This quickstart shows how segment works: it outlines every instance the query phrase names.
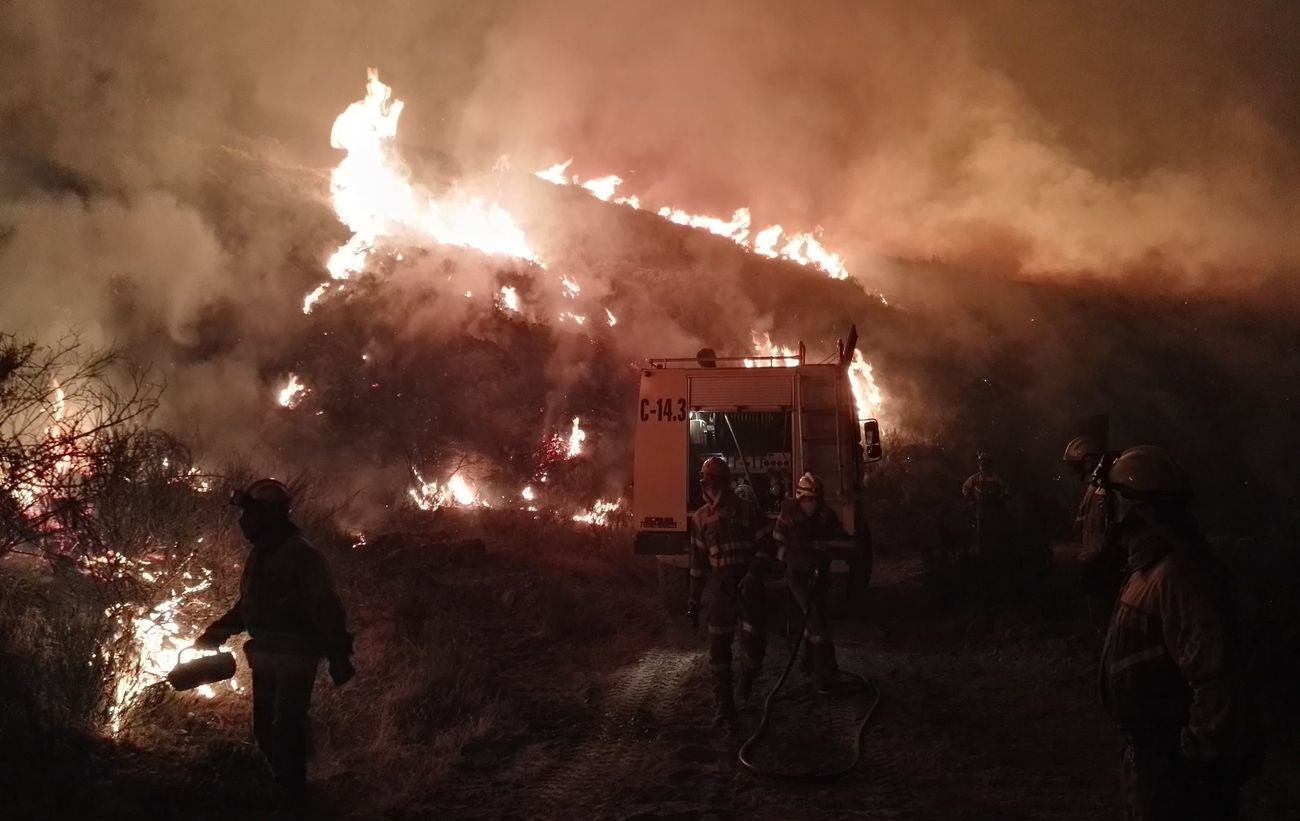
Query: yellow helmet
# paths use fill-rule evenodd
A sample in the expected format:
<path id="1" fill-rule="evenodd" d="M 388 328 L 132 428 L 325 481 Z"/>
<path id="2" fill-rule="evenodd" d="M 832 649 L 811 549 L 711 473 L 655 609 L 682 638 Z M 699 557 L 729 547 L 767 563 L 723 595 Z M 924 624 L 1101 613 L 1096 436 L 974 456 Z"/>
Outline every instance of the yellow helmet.
<path id="1" fill-rule="evenodd" d="M 1161 448 L 1147 445 L 1135 447 L 1125 450 L 1110 467 L 1106 476 L 1107 484 L 1119 492 L 1121 496 L 1131 501 L 1180 501 L 1190 498 L 1192 491 L 1186 471 Z"/>
<path id="2" fill-rule="evenodd" d="M 1084 435 L 1075 437 L 1067 445 L 1062 460 L 1068 463 L 1080 463 L 1091 457 L 1097 457 L 1103 454 L 1104 449 L 1093 436 Z"/>

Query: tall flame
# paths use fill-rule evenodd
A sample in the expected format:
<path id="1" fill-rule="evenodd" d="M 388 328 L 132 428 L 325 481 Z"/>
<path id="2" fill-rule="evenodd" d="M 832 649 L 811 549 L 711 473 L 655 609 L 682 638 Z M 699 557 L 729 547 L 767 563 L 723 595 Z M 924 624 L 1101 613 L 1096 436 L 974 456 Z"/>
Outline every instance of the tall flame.
<path id="1" fill-rule="evenodd" d="M 859 421 L 878 417 L 883 401 L 883 394 L 876 382 L 872 367 L 865 359 L 860 351 L 855 349 L 853 357 L 848 370 L 857 413 Z"/>
<path id="2" fill-rule="evenodd" d="M 774 344 L 768 332 L 760 333 L 752 331 L 751 336 L 755 354 L 755 359 L 745 359 L 743 365 L 748 368 L 759 367 L 780 367 L 797 366 L 799 362 L 798 353 L 796 349 L 786 347 Z"/>
<path id="3" fill-rule="evenodd" d="M 579 417 L 575 416 L 572 420 L 572 426 L 568 442 L 566 454 L 566 458 L 572 459 L 581 454 L 583 442 L 586 440 L 587 435 L 579 426 Z"/>
<path id="4" fill-rule="evenodd" d="M 393 145 L 404 103 L 392 97 L 391 88 L 380 81 L 377 70 L 369 68 L 365 99 L 351 104 L 333 123 L 330 145 L 347 153 L 331 174 L 331 194 L 337 217 L 355 233 L 325 263 L 333 280 L 345 280 L 364 269 L 374 248 L 390 236 L 413 235 L 442 244 L 464 247 L 542 264 L 512 215 L 498 205 L 454 195 L 441 200 L 414 186 Z M 318 288 L 304 300 L 303 312 L 309 312 L 328 289 Z"/>

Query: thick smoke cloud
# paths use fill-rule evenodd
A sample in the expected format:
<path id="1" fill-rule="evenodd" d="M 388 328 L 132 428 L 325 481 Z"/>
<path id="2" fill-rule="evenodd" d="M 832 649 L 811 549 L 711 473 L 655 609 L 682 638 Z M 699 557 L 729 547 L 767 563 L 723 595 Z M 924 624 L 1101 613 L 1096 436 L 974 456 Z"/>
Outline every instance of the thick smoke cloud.
<path id="1" fill-rule="evenodd" d="M 609 303 L 620 316 L 620 333 L 608 344 L 568 338 L 529 353 L 548 385 L 528 406 L 549 429 L 579 401 L 621 401 L 591 392 L 609 366 L 627 368 L 635 357 L 746 343 L 752 328 L 825 346 L 870 304 L 796 269 L 757 272 L 724 240 L 663 230 L 656 219 L 548 188 L 524 173 L 573 156 L 582 176 L 618 173 L 643 201 L 721 215 L 747 204 L 757 221 L 799 230 L 817 226 L 865 283 L 894 297 L 893 335 L 863 327 L 897 409 L 939 427 L 963 396 L 936 396 L 934 382 L 900 368 L 949 356 L 976 372 L 1001 350 L 1035 344 L 1018 391 L 1044 404 L 1077 387 L 1069 361 L 1079 327 L 1095 334 L 1102 323 L 1067 323 L 1047 338 L 1022 326 L 1041 307 L 1036 298 L 972 299 L 991 275 L 1075 287 L 1111 279 L 1116 293 L 1237 292 L 1293 279 L 1300 255 L 1292 214 L 1300 213 L 1300 88 L 1296 6 L 1261 0 L 1225 9 L 1216 3 L 923 3 L 544 2 L 210 3 L 56 1 L 7 5 L 0 32 L 0 328 L 48 339 L 71 327 L 163 370 L 169 384 L 165 421 L 223 450 L 258 451 L 278 425 L 268 392 L 311 351 L 327 350 L 333 366 L 357 368 L 355 355 L 297 311 L 330 250 L 347 236 L 328 206 L 331 121 L 362 92 L 366 66 L 375 65 L 407 105 L 398 138 L 417 178 L 439 191 L 454 183 L 502 196 L 547 259 L 580 276 L 590 311 Z M 468 335 L 499 352 L 525 343 L 459 295 L 493 287 L 503 272 L 494 262 L 463 260 L 412 265 L 392 277 L 380 334 L 356 332 L 349 341 L 396 368 L 446 369 L 414 354 Z M 564 304 L 554 284 L 519 277 L 539 315 Z M 944 261 L 962 272 L 933 278 L 892 260 Z M 1097 401 L 1124 401 L 1124 390 L 1097 388 Z M 515 172 L 490 172 L 504 154 Z"/>
<path id="2" fill-rule="evenodd" d="M 581 172 L 623 174 L 642 198 L 725 214 L 736 204 L 752 204 L 761 220 L 824 227 L 837 244 L 911 258 L 941 258 L 1005 272 L 1119 277 L 1135 270 L 1176 274 L 1190 285 L 1218 285 L 1294 269 L 1300 250 L 1287 216 L 1296 212 L 1297 48 L 1292 37 L 1300 13 L 1281 3 L 1256 3 L 1226 15 L 1217 4 L 956 3 L 795 5 L 706 3 L 640 5 L 591 3 L 524 4 L 489 33 L 484 69 L 464 122 L 471 141 L 550 149 L 549 159 L 577 155 Z"/>

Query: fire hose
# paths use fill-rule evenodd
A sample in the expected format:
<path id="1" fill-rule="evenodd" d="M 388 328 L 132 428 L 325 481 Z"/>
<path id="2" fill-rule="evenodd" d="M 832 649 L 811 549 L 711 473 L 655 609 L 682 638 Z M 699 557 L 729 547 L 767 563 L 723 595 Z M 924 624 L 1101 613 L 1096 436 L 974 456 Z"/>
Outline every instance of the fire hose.
<path id="1" fill-rule="evenodd" d="M 794 772 L 770 770 L 759 766 L 752 761 L 751 754 L 767 730 L 774 700 L 790 673 L 806 640 L 806 632 L 813 603 L 809 601 L 809 605 L 805 610 L 798 638 L 791 649 L 788 660 L 781 675 L 765 697 L 762 716 L 757 729 L 741 746 L 738 753 L 738 763 L 754 775 L 780 780 L 803 782 L 824 782 L 837 779 L 853 771 L 861 760 L 863 742 L 867 728 L 881 700 L 879 688 L 865 677 L 843 670 L 839 671 L 840 682 L 857 686 L 851 689 L 833 689 L 827 695 L 846 695 L 868 691 L 874 694 L 870 705 L 859 722 L 854 735 L 852 760 L 837 770 Z M 820 582 L 821 568 L 814 571 L 813 582 L 814 589 Z"/>

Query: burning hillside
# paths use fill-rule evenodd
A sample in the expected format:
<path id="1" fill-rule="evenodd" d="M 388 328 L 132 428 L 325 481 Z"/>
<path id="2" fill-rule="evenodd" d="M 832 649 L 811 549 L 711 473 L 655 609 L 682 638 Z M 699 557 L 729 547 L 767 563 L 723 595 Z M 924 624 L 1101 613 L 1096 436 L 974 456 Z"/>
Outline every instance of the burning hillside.
<path id="1" fill-rule="evenodd" d="M 151 759 L 140 784 L 115 776 L 71 797 L 113 816 L 112 795 L 124 785 L 124 818 L 164 798 L 160 735 L 184 761 L 179 812 L 251 777 L 241 772 L 249 676 L 176 696 L 161 682 L 204 629 L 236 600 L 249 553 L 227 500 L 256 475 L 289 479 L 295 518 L 328 559 L 357 628 L 358 681 L 323 703 L 329 793 L 397 817 L 510 813 L 500 792 L 544 802 L 632 783 L 645 806 L 582 804 L 594 814 L 784 812 L 797 795 L 744 789 L 694 771 L 735 756 L 698 746 L 670 721 L 704 698 L 703 656 L 662 617 L 653 585 L 680 611 L 680 575 L 631 555 L 638 382 L 652 358 L 731 362 L 744 385 L 775 383 L 789 366 L 836 363 L 835 412 L 882 422 L 885 457 L 867 467 L 850 448 L 858 508 L 886 566 L 882 611 L 906 628 L 858 638 L 904 694 L 894 732 L 935 818 L 956 816 L 954 742 L 927 736 L 934 703 L 963 718 L 1030 705 L 1057 721 L 1024 749 L 972 718 L 969 737 L 1008 743 L 975 781 L 1040 785 L 967 802 L 1010 817 L 1064 816 L 1111 775 L 1092 754 L 1114 740 L 1090 724 L 1092 649 L 1050 545 L 1068 540 L 1079 496 L 1059 457 L 1082 423 L 1107 422 L 1110 448 L 1152 442 L 1175 454 L 1193 479 L 1198 519 L 1250 592 L 1252 630 L 1282 639 L 1257 661 L 1275 687 L 1294 682 L 1295 473 L 1300 245 L 1294 7 L 1256 1 L 1231 16 L 1200 2 L 1137 10 L 1120 3 L 975 4 L 933 0 L 898 8 L 831 0 L 814 10 L 762 1 L 742 15 L 725 3 L 375 3 L 362 12 L 296 1 L 199 6 L 146 0 L 89 14 L 79 5 L 56 0 L 14 8 L 0 19 L 0 368 L 0 660 L 0 739 L 18 738 L 0 773 L 29 773 L 47 795 L 98 760 Z M 967 602 L 935 557 L 972 527 L 961 489 L 978 451 L 992 454 L 1023 539 L 1037 547 L 1027 587 L 987 585 Z M 667 419 L 742 470 L 792 462 L 789 442 L 751 454 L 681 402 Z M 776 440 L 797 428 L 736 400 L 748 429 Z M 874 782 L 844 792 L 846 813 L 879 799 Z M 988 674 L 951 703 L 938 694 L 973 670 Z M 758 492 L 776 513 L 789 489 L 776 480 Z M 1061 748 L 1082 752 L 1055 772 L 1046 760 Z M 255 815 L 254 802 L 212 810 Z M 1080 748 L 1046 735 L 1079 732 Z"/>

